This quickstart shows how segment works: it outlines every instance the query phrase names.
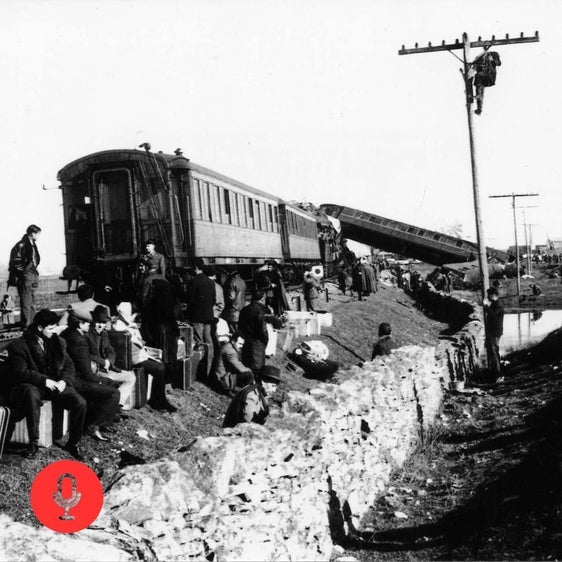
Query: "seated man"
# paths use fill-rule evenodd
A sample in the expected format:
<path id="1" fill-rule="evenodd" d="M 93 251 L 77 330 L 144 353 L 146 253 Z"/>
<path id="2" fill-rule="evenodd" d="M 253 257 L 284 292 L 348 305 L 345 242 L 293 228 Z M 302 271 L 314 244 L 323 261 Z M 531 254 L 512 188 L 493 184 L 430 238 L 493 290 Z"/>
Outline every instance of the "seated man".
<path id="1" fill-rule="evenodd" d="M 240 360 L 239 353 L 244 343 L 243 338 L 238 334 L 230 334 L 226 323 L 222 318 L 217 326 L 217 337 L 219 344 L 219 359 L 216 363 L 214 375 L 218 388 L 232 395 L 237 388 L 245 386 L 254 382 L 254 376 L 251 369 L 245 366 Z"/>
<path id="2" fill-rule="evenodd" d="M 166 369 L 164 364 L 149 357 L 145 347 L 145 343 L 141 336 L 139 327 L 135 322 L 135 318 L 132 312 L 132 304 L 128 302 L 124 302 L 119 304 L 117 308 L 118 318 L 113 324 L 113 329 L 117 331 L 126 331 L 131 335 L 132 349 L 132 363 L 134 367 L 142 367 L 146 373 L 153 377 L 151 397 L 147 404 L 153 409 L 173 413 L 178 409 L 167 400 L 165 389 L 165 381 Z"/>
<path id="3" fill-rule="evenodd" d="M 86 337 L 90 323 L 86 320 L 78 318 L 74 312 L 70 311 L 68 317 L 68 328 L 60 335 L 67 343 L 68 354 L 73 361 L 76 370 L 75 389 L 88 401 L 88 408 L 86 422 L 89 434 L 94 438 L 101 441 L 106 441 L 109 439 L 101 433 L 100 427 L 111 425 L 119 409 L 120 392 L 113 386 L 113 381 L 92 371 L 90 356 L 90 342 Z"/>
<path id="4" fill-rule="evenodd" d="M 78 318 L 89 321 L 91 320 L 91 314 L 97 306 L 105 306 L 94 300 L 94 290 L 92 286 L 88 284 L 82 284 L 76 291 L 79 301 L 71 304 L 68 306 L 68 310 L 64 313 L 59 322 L 59 326 L 66 327 L 67 323 L 68 315 L 71 310 Z M 108 312 L 109 312 L 109 308 L 105 307 Z"/>
<path id="5" fill-rule="evenodd" d="M 371 361 L 376 357 L 380 355 L 390 355 L 392 349 L 396 348 L 397 346 L 395 342 L 391 336 L 391 328 L 390 324 L 384 322 L 379 325 L 378 333 L 379 339 L 374 343 L 371 357 Z"/>
<path id="6" fill-rule="evenodd" d="M 123 371 L 114 365 L 116 354 L 114 349 L 111 345 L 106 330 L 106 325 L 111 319 L 104 305 L 98 305 L 92 313 L 92 319 L 87 336 L 90 342 L 90 358 L 95 373 L 99 372 L 119 384 L 120 404 L 123 410 L 129 410 L 133 408 L 134 400 L 134 391 L 136 379 L 135 374 L 130 371 Z"/>
<path id="7" fill-rule="evenodd" d="M 8 366 L 10 389 L 9 403 L 14 405 L 14 410 L 20 414 L 11 418 L 7 439 L 11 437 L 16 421 L 26 416 L 29 439 L 29 445 L 24 454 L 29 457 L 35 456 L 38 450 L 40 411 L 43 400 L 51 400 L 54 406 L 69 410 L 69 439 L 64 449 L 77 459 L 82 459 L 78 446 L 81 439 L 87 407 L 86 400 L 74 389 L 75 373 L 72 361 L 66 352 L 66 343 L 55 334 L 59 318 L 57 314 L 47 309 L 42 309 L 36 315 L 32 323 L 20 338 L 11 343 L 8 348 Z"/>

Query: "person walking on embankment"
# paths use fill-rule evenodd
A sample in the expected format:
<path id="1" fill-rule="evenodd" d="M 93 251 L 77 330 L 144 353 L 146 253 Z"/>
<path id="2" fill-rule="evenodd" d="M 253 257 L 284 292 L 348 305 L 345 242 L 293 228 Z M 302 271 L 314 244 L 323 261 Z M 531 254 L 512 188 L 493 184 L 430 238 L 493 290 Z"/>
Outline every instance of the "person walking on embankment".
<path id="1" fill-rule="evenodd" d="M 499 294 L 497 288 L 492 287 L 487 290 L 488 299 L 489 303 L 484 303 L 485 309 L 486 345 L 488 365 L 491 375 L 491 382 L 494 383 L 501 377 L 501 370 L 499 350 L 499 342 L 503 332 L 504 309 L 499 301 Z"/>

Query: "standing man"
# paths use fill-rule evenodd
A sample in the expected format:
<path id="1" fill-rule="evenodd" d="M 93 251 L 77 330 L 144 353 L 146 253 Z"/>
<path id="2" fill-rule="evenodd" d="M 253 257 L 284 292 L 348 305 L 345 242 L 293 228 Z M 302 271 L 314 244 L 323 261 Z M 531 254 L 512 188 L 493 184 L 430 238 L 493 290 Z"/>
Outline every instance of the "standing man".
<path id="1" fill-rule="evenodd" d="M 235 270 L 226 282 L 224 290 L 225 306 L 223 313 L 223 317 L 227 322 L 232 334 L 236 333 L 238 330 L 238 324 L 240 312 L 246 303 L 246 284 L 240 275 L 238 271 Z"/>
<path id="2" fill-rule="evenodd" d="M 191 281 L 189 285 L 187 299 L 187 312 L 188 318 L 193 327 L 194 340 L 196 344 L 202 343 L 207 345 L 207 361 L 206 368 L 207 378 L 209 376 L 213 362 L 213 345 L 211 333 L 211 329 L 214 323 L 214 315 L 213 310 L 216 300 L 215 282 L 203 273 L 203 269 L 205 265 L 202 258 L 197 258 L 195 262 L 195 276 Z"/>
<path id="3" fill-rule="evenodd" d="M 141 299 L 143 307 L 147 303 L 150 295 L 152 281 L 157 278 L 166 279 L 166 261 L 165 256 L 155 251 L 155 241 L 151 239 L 148 239 L 145 244 L 146 253 L 141 258 L 141 263 L 145 268 L 142 282 L 141 295 Z"/>
<path id="4" fill-rule="evenodd" d="M 36 242 L 41 232 L 41 228 L 34 224 L 27 227 L 26 233 L 19 242 L 15 244 L 10 253 L 8 286 L 16 286 L 20 300 L 21 318 L 21 325 L 24 329 L 30 326 L 33 320 L 35 313 L 35 292 L 37 288 L 39 276 L 37 268 L 40 262 L 40 256 L 36 244 Z"/>
<path id="5" fill-rule="evenodd" d="M 499 295 L 497 288 L 492 287 L 487 290 L 489 303 L 485 303 L 486 346 L 488 359 L 488 366 L 491 372 L 492 378 L 492 383 L 495 383 L 501 375 L 501 370 L 499 350 L 499 343 L 500 339 L 503 334 L 503 328 L 504 310 L 498 299 Z"/>
<path id="6" fill-rule="evenodd" d="M 252 301 L 249 305 L 242 309 L 239 320 L 239 326 L 240 332 L 244 340 L 244 344 L 242 348 L 242 362 L 250 368 L 258 381 L 262 370 L 265 364 L 265 351 L 269 340 L 269 336 L 266 325 L 265 316 L 267 311 L 266 302 L 266 293 L 262 290 L 257 289 L 254 294 Z"/>

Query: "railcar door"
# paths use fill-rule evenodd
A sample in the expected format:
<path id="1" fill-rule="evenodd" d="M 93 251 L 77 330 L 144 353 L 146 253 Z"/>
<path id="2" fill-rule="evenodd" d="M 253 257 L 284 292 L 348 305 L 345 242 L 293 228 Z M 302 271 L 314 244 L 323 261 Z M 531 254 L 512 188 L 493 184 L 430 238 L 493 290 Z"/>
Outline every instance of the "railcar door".
<path id="1" fill-rule="evenodd" d="M 137 253 L 137 248 L 133 215 L 133 204 L 130 172 L 126 169 L 113 169 L 115 170 L 99 171 L 94 173 L 94 184 L 96 188 L 99 223 L 100 242 L 106 257 L 120 259 L 129 258 Z"/>

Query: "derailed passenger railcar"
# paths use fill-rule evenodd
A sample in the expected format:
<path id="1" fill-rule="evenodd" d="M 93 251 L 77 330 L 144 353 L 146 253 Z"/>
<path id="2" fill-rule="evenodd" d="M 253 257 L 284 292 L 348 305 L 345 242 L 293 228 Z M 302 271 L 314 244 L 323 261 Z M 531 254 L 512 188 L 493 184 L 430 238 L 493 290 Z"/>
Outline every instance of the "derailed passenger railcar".
<path id="1" fill-rule="evenodd" d="M 178 150 L 174 154 L 152 153 L 148 144 L 144 150 L 112 150 L 94 153 L 74 161 L 59 171 L 58 175 L 63 195 L 67 265 L 77 265 L 84 273 L 84 278 L 111 274 L 125 292 L 132 290 L 134 273 L 139 253 L 143 252 L 146 239 L 155 239 L 158 250 L 165 254 L 178 272 L 190 267 L 196 257 L 224 267 L 235 266 L 249 272 L 268 260 L 275 260 L 279 263 L 318 262 L 320 257 L 315 217 L 272 195 L 192 162 Z"/>

